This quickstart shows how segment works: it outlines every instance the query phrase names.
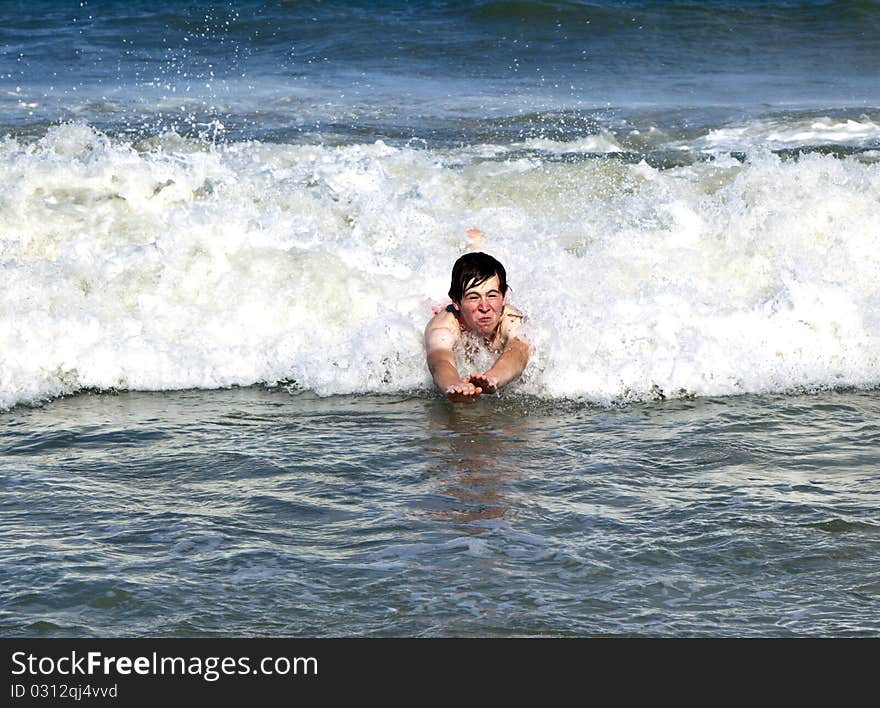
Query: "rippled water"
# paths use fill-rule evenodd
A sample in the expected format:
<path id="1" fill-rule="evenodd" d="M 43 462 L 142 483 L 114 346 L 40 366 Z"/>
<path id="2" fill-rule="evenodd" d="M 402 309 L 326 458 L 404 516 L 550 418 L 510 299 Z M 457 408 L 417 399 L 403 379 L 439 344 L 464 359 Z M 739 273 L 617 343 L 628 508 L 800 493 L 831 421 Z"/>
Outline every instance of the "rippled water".
<path id="1" fill-rule="evenodd" d="M 880 535 L 878 454 L 880 401 L 875 391 L 671 400 L 609 408 L 508 396 L 458 408 L 432 397 L 319 397 L 280 389 L 245 388 L 171 393 L 85 394 L 0 413 L 0 501 L 4 522 L 0 528 L 0 633 L 9 636 L 803 636 L 876 636 L 880 631 Z"/>

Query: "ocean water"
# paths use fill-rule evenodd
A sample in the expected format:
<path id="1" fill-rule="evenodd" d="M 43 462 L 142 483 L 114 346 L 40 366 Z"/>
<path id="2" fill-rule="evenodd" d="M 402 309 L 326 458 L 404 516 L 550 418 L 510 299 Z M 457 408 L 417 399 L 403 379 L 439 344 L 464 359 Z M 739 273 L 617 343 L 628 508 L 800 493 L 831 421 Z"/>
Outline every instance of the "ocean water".
<path id="1" fill-rule="evenodd" d="M 191 2 L 32 2 L 0 2 L 0 561 L 0 633 L 13 636 L 876 636 L 880 630 L 877 402 L 880 373 L 880 8 L 876 2 Z M 434 309 L 444 305 L 451 265 L 466 250 L 489 251 L 507 266 L 513 304 L 525 311 L 535 353 L 521 380 L 473 406 L 452 406 L 433 392 L 424 361 L 422 332 Z"/>
<path id="2" fill-rule="evenodd" d="M 879 404 L 875 392 L 702 398 L 599 407 L 518 398 L 490 399 L 473 406 L 454 406 L 428 396 L 319 396 L 260 387 L 207 392 L 88 394 L 62 399 L 42 408 L 18 407 L 0 419 L 3 443 L 2 606 L 0 629 L 5 636 L 256 636 L 331 637 L 712 636 L 876 636 L 880 630 L 880 524 L 877 519 Z"/>

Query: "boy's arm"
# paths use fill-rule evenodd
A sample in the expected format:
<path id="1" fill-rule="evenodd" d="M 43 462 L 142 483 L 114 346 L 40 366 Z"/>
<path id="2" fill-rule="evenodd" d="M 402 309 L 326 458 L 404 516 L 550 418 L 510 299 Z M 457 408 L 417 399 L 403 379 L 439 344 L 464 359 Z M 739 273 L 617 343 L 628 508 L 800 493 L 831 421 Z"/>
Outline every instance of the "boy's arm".
<path id="1" fill-rule="evenodd" d="M 427 364 L 435 384 L 451 401 L 475 402 L 482 392 L 480 387 L 467 380 L 462 380 L 455 365 L 454 347 L 457 342 L 457 333 L 437 322 L 436 318 L 427 326 L 425 334 L 425 343 L 427 355 Z"/>
<path id="2" fill-rule="evenodd" d="M 506 342 L 505 346 L 501 354 L 492 367 L 482 374 L 472 375 L 468 378 L 473 384 L 482 388 L 484 393 L 492 393 L 511 382 L 520 376 L 528 363 L 530 357 L 531 347 L 530 342 L 522 330 L 523 314 L 514 308 L 509 308 L 510 312 L 506 314 L 502 325 Z"/>
<path id="3" fill-rule="evenodd" d="M 491 368 L 482 374 L 471 375 L 468 381 L 482 389 L 484 393 L 492 393 L 519 377 L 528 363 L 530 352 L 530 344 L 523 338 L 518 337 L 509 340 L 504 350 Z"/>
<path id="4" fill-rule="evenodd" d="M 427 354 L 427 364 L 435 384 L 439 389 L 443 390 L 456 383 L 460 382 L 460 378 L 456 368 L 453 350 L 455 342 L 454 337 L 448 329 L 440 327 L 427 330 L 425 337 L 425 342 Z"/>

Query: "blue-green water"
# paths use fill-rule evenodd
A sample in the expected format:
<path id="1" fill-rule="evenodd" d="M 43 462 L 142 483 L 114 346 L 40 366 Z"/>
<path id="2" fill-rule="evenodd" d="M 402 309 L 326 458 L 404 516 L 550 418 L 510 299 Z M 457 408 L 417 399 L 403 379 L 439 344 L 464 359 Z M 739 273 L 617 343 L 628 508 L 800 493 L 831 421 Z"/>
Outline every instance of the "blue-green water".
<path id="1" fill-rule="evenodd" d="M 570 135 L 589 131 L 595 111 L 607 110 L 635 121 L 658 108 L 688 111 L 676 121 L 684 128 L 783 109 L 842 109 L 853 117 L 878 105 L 878 39 L 880 11 L 874 2 L 811 0 L 776 2 L 713 0 L 709 2 L 536 0 L 361 1 L 196 2 L 97 0 L 60 4 L 43 0 L 8 0 L 0 5 L 0 82 L 0 128 L 31 134 L 59 120 L 83 120 L 114 135 L 173 130 L 194 135 L 216 130 L 233 139 L 355 141 L 416 139 L 434 145 L 546 133 Z"/>
<path id="2" fill-rule="evenodd" d="M 41 409 L 17 408 L 0 416 L 2 491 L 0 632 L 6 636 L 876 636 L 880 633 L 879 400 L 875 391 L 679 400 L 606 408 L 504 397 L 457 408 L 435 397 L 324 397 L 253 388 L 209 392 L 90 394 L 57 400 Z"/>

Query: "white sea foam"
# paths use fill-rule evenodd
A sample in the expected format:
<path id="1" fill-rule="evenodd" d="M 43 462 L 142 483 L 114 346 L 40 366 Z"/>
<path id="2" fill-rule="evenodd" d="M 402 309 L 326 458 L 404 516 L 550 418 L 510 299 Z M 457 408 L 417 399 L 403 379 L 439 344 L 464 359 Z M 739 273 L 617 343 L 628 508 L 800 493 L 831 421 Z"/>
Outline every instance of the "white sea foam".
<path id="1" fill-rule="evenodd" d="M 0 407 L 38 400 L 85 388 L 175 389 L 291 380 L 320 394 L 430 390 L 421 336 L 432 307 L 444 301 L 451 264 L 471 244 L 465 231 L 476 226 L 485 232 L 478 246 L 500 258 L 508 268 L 512 302 L 526 312 L 536 352 L 524 378 L 512 389 L 548 398 L 577 397 L 599 402 L 664 395 L 719 395 L 841 385 L 872 386 L 880 383 L 880 209 L 880 165 L 815 154 L 788 161 L 769 154 L 665 170 L 606 159 L 564 163 L 401 148 L 377 144 L 337 147 L 236 143 L 214 147 L 167 135 L 135 148 L 77 124 L 55 127 L 38 143 L 0 143 Z"/>
<path id="2" fill-rule="evenodd" d="M 544 138 L 531 138 L 521 143 L 514 143 L 512 147 L 517 148 L 525 148 L 559 154 L 568 153 L 615 153 L 624 152 L 613 136 L 604 132 L 599 134 L 586 136 L 571 140 L 561 141 Z"/>
<path id="3" fill-rule="evenodd" d="M 854 147 L 880 144 L 880 125 L 866 116 L 856 119 L 840 119 L 813 116 L 796 119 L 779 117 L 757 120 L 739 125 L 732 125 L 711 130 L 692 146 L 709 152 L 719 151 L 794 148 L 802 146 L 835 145 Z"/>

